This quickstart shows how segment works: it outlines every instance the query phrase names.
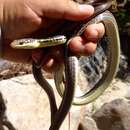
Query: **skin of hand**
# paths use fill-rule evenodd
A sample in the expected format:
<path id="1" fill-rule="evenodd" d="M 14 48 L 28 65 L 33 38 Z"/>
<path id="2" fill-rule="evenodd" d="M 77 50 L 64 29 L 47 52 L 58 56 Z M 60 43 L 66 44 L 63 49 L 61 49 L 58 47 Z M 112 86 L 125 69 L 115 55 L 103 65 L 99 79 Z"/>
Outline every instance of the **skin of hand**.
<path id="1" fill-rule="evenodd" d="M 36 32 L 41 28 L 44 30 L 48 30 L 53 27 L 54 23 L 58 24 L 58 19 L 62 20 L 66 19 L 68 20 L 77 21 L 85 19 L 89 17 L 94 13 L 94 9 L 93 7 L 89 5 L 79 4 L 71 0 L 38 0 L 0 0 L 0 24 L 2 28 L 3 40 L 3 58 L 6 59 L 18 62 L 28 63 L 30 62 L 32 57 L 37 60 L 38 58 L 42 56 L 44 64 L 43 63 L 43 68 L 47 70 L 53 70 L 57 62 L 62 62 L 63 54 L 62 55 L 63 52 L 60 46 L 51 48 L 48 52 L 39 50 L 39 49 L 35 51 L 29 50 L 16 50 L 11 48 L 10 46 L 10 42 L 16 39 L 20 38 L 29 37 Z M 84 55 L 88 55 L 93 53 L 94 52 L 96 48 L 96 44 L 97 40 L 103 36 L 105 32 L 104 25 L 102 23 L 90 25 L 85 29 L 83 36 L 74 37 L 74 38 L 70 40 L 69 46 L 70 50 L 76 54 L 80 55 L 80 54 Z"/>

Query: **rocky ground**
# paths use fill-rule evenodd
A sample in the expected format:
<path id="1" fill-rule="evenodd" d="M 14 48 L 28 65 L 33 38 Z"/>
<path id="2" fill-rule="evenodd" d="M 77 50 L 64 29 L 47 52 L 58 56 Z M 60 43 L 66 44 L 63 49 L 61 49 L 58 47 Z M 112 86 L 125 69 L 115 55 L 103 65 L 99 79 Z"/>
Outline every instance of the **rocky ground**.
<path id="1" fill-rule="evenodd" d="M 48 101 L 46 95 L 35 81 L 31 73 L 31 66 L 27 65 L 27 66 L 20 64 L 8 63 L 4 60 L 2 67 L 4 67 L 0 71 L 1 80 L 0 83 L 0 130 L 47 130 L 49 126 L 50 119 L 49 106 Z M 93 102 L 87 105 L 81 107 L 79 106 L 73 106 L 62 127 L 62 130 L 66 130 L 69 129 L 69 115 L 70 117 L 70 130 L 130 130 L 130 123 L 129 125 L 130 119 L 130 83 L 128 79 L 124 80 L 117 78 L 113 80 L 113 81 L 109 88 L 105 91 L 103 95 Z M 46 76 L 53 87 L 55 88 L 51 75 L 47 74 Z M 59 96 L 55 90 L 55 92 L 59 103 L 61 99 Z"/>
<path id="2" fill-rule="evenodd" d="M 19 76 L 22 75 L 31 74 L 32 72 L 32 67 L 31 69 L 32 66 L 31 65 L 18 63 L 11 62 L 4 60 L 0 59 L 0 82 L 2 80 L 9 79 L 13 77 Z M 47 78 L 52 78 L 52 75 L 51 74 L 46 72 L 47 73 L 44 73 Z"/>

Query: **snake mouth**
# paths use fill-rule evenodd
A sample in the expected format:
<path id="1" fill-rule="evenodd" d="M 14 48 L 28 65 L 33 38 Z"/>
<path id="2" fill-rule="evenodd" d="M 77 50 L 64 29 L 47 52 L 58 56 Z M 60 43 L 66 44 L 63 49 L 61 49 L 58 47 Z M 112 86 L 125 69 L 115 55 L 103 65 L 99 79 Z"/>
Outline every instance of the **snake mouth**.
<path id="1" fill-rule="evenodd" d="M 38 46 L 40 46 L 40 44 L 39 42 L 36 41 L 38 40 L 32 39 L 33 40 L 29 39 L 30 40 L 26 39 L 24 42 L 24 39 L 19 39 L 21 40 L 16 40 L 11 43 L 10 46 L 15 49 L 22 49 L 29 50 L 27 49 L 33 50 L 31 49 L 42 48 Z M 26 42 L 26 40 L 27 40 L 27 41 Z"/>
<path id="2" fill-rule="evenodd" d="M 22 49 L 28 49 L 33 46 L 35 45 L 34 39 L 28 38 L 24 39 L 19 39 L 15 40 L 12 42 L 11 42 L 10 46 L 15 49 L 21 49 L 22 46 Z M 37 44 L 36 43 L 36 45 L 37 45 Z"/>

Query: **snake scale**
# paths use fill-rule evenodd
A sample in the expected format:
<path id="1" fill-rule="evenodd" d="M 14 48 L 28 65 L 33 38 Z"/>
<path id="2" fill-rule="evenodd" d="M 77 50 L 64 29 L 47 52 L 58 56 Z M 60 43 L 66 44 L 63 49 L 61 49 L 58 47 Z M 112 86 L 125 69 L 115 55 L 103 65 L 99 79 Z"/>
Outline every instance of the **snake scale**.
<path id="1" fill-rule="evenodd" d="M 112 4 L 112 0 L 99 0 L 91 1 L 93 0 L 89 1 L 82 1 L 87 4 L 91 4 L 95 7 L 95 11 L 94 15 L 90 18 L 86 20 L 75 22 L 65 20 L 65 21 L 60 23 L 58 27 L 52 31 L 51 36 L 50 38 L 38 39 L 18 39 L 14 41 L 11 43 L 11 47 L 15 48 L 16 49 L 32 49 L 45 47 L 49 47 L 58 45 L 63 44 L 64 50 L 64 56 L 65 62 L 64 66 L 65 83 L 63 87 L 61 84 L 63 81 L 62 76 L 63 72 L 62 67 L 59 67 L 59 71 L 55 72 L 55 82 L 57 89 L 59 93 L 62 97 L 62 100 L 60 105 L 58 109 L 55 97 L 53 90 L 53 89 L 46 80 L 42 74 L 42 70 L 40 66 L 33 61 L 32 66 L 33 74 L 35 79 L 43 89 L 44 89 L 48 96 L 50 104 L 51 116 L 51 124 L 49 130 L 59 130 L 60 127 L 66 116 L 69 111 L 72 104 L 81 105 L 88 103 L 92 101 L 102 94 L 103 91 L 107 88 L 114 76 L 116 72 L 118 66 L 119 58 L 119 47 L 120 49 L 119 42 L 118 29 L 114 18 L 110 12 L 105 10 L 110 8 Z M 109 59 L 109 63 L 108 68 L 106 71 L 106 73 L 96 86 L 95 88 L 91 90 L 83 96 L 79 97 L 75 97 L 75 91 L 77 79 L 78 71 L 77 73 L 78 59 L 73 55 L 72 55 L 68 48 L 69 40 L 72 36 L 82 35 L 86 26 L 92 23 L 97 23 L 99 22 L 103 22 L 105 26 L 107 34 L 110 38 L 110 42 L 114 43 L 109 45 L 110 50 Z M 76 1 L 81 3 L 83 2 L 81 1 Z M 57 36 L 53 37 L 55 36 L 53 35 L 59 35 Z M 63 28 L 61 31 L 61 27 Z M 47 36 L 49 35 L 48 33 Z"/>

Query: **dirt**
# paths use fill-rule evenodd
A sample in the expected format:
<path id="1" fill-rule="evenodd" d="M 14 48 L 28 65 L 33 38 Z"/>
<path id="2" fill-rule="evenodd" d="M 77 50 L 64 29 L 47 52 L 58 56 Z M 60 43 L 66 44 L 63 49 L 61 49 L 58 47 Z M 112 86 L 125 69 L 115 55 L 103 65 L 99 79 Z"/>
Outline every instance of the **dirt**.
<path id="1" fill-rule="evenodd" d="M 0 60 L 0 80 L 6 79 L 10 79 L 10 78 L 23 75 L 30 74 L 32 73 L 32 66 L 28 64 L 16 63 L 3 60 Z M 52 78 L 52 74 L 48 73 L 43 71 L 44 76 L 49 79 Z"/>

